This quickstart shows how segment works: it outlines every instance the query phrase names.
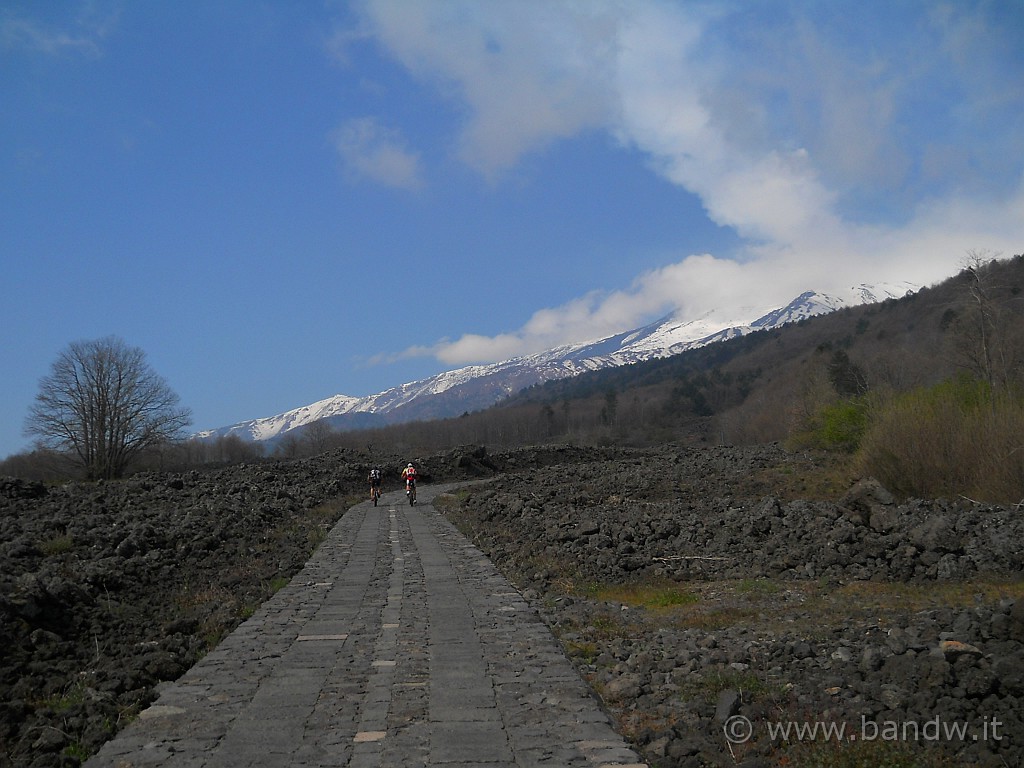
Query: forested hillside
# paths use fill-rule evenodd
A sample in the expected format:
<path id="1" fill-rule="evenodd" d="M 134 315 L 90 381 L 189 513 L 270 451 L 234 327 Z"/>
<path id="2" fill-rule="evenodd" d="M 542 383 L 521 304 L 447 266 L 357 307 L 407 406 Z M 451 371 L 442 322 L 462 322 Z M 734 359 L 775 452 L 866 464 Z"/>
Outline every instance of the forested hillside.
<path id="1" fill-rule="evenodd" d="M 1012 479 L 1020 451 L 1012 432 L 1024 419 L 1024 255 L 996 261 L 975 254 L 956 277 L 901 299 L 846 309 L 665 358 L 586 374 L 527 389 L 498 406 L 456 418 L 397 425 L 380 429 L 340 432 L 319 421 L 273 446 L 274 455 L 288 457 L 314 455 L 330 448 L 385 448 L 411 457 L 470 443 L 497 449 L 547 443 L 647 446 L 666 443 L 747 445 L 779 441 L 796 448 L 822 448 L 850 455 L 850 471 L 897 477 L 907 473 L 905 463 L 862 455 L 867 444 L 878 454 L 899 443 L 961 444 L 954 452 L 983 453 L 1002 450 L 1001 466 L 974 470 L 1005 477 L 995 482 L 1009 486 L 998 495 L 1013 494 L 1023 481 Z M 142 466 L 167 468 L 253 460 L 262 456 L 263 446 L 224 437 L 209 444 L 188 443 L 169 446 L 147 457 Z M 41 462 L 52 468 L 54 457 L 20 456 L 0 464 L 0 473 L 39 478 Z M 922 481 L 904 492 L 953 492 Z M 936 431 L 926 437 L 915 431 L 922 422 L 932 423 Z M 916 470 L 920 475 L 946 472 L 933 466 Z M 955 492 L 963 492 L 976 482 L 965 478 Z"/>
<path id="2" fill-rule="evenodd" d="M 668 358 L 591 373 L 530 388 L 497 407 L 458 418 L 356 433 L 330 435 L 328 442 L 353 447 L 385 444 L 407 453 L 428 452 L 453 445 L 473 443 L 502 448 L 549 442 L 644 446 L 664 443 L 745 445 L 781 441 L 793 448 L 823 448 L 843 455 L 849 474 L 878 474 L 907 494 L 978 493 L 1007 500 L 1024 498 L 1021 439 L 1024 429 L 1024 255 L 1006 260 L 990 261 L 977 257 L 955 277 L 902 299 L 837 311 L 776 330 L 757 333 Z M 886 454 L 902 443 L 903 450 L 921 452 L 930 445 L 948 455 L 892 457 Z M 909 472 L 920 479 L 903 489 L 897 481 Z M 980 491 L 976 474 L 1000 488 Z M 941 483 L 953 475 L 961 476 L 953 487 Z M 976 464 L 987 455 L 996 464 Z"/>

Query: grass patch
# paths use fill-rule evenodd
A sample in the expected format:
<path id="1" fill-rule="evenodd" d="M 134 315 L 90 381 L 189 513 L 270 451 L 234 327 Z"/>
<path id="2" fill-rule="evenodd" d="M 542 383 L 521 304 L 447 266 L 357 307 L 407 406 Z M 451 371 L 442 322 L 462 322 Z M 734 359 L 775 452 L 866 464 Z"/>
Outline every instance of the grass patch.
<path id="1" fill-rule="evenodd" d="M 290 578 L 283 576 L 277 576 L 264 583 L 264 586 L 268 594 L 272 595 L 289 584 L 291 580 Z"/>
<path id="2" fill-rule="evenodd" d="M 345 496 L 339 496 L 324 502 L 309 510 L 310 516 L 316 518 L 326 518 L 332 521 L 340 517 L 349 509 L 365 499 L 361 496 L 351 495 Z"/>
<path id="3" fill-rule="evenodd" d="M 330 530 L 337 521 L 348 509 L 364 499 L 353 496 L 341 496 L 329 500 L 317 506 L 304 511 L 300 516 L 296 516 L 290 523 L 273 531 L 272 535 L 278 540 L 287 540 L 297 544 L 305 540 L 308 557 L 326 540 Z"/>
<path id="4" fill-rule="evenodd" d="M 606 616 L 598 616 L 593 619 L 588 627 L 590 631 L 591 635 L 603 640 L 611 639 L 629 634 L 632 626 L 630 623 Z"/>
<path id="5" fill-rule="evenodd" d="M 638 624 L 617 613 L 596 613 L 584 618 L 570 621 L 552 629 L 562 642 L 568 655 L 581 657 L 591 664 L 600 654 L 602 645 L 611 640 L 634 636 L 643 630 Z"/>
<path id="6" fill-rule="evenodd" d="M 46 556 L 53 556 L 68 553 L 74 548 L 74 541 L 72 536 L 68 535 L 61 535 L 39 542 L 36 546 L 42 554 Z"/>
<path id="7" fill-rule="evenodd" d="M 782 682 L 772 682 L 750 670 L 738 670 L 730 668 L 714 668 L 703 674 L 691 676 L 681 687 L 680 694 L 684 700 L 701 699 L 709 703 L 714 703 L 723 691 L 732 690 L 739 692 L 746 699 L 758 699 L 768 696 L 778 696 L 785 692 Z"/>
<path id="8" fill-rule="evenodd" d="M 207 649 L 213 649 L 234 625 L 230 617 L 247 618 L 246 611 L 255 611 L 251 603 L 244 603 L 241 598 L 221 585 L 208 585 L 198 588 L 186 582 L 174 599 L 177 615 L 201 618 L 195 634 L 201 639 Z"/>
<path id="9" fill-rule="evenodd" d="M 784 590 L 784 586 L 777 581 L 763 578 L 756 578 L 752 579 L 743 579 L 736 583 L 735 590 L 737 594 L 751 596 L 765 596 L 778 594 Z"/>
<path id="10" fill-rule="evenodd" d="M 311 554 L 314 551 L 326 540 L 328 531 L 325 526 L 317 526 L 307 530 L 307 540 Z"/>
<path id="11" fill-rule="evenodd" d="M 38 702 L 39 707 L 51 710 L 56 713 L 63 713 L 80 704 L 85 701 L 85 694 L 84 687 L 80 682 L 75 681 L 63 690 L 53 694 Z"/>
<path id="12" fill-rule="evenodd" d="M 700 597 L 687 590 L 676 588 L 666 588 L 662 589 L 656 589 L 646 595 L 641 603 L 643 607 L 651 609 L 664 609 L 694 604 L 699 601 Z"/>
<path id="13" fill-rule="evenodd" d="M 599 655 L 600 651 L 595 642 L 585 641 L 569 640 L 564 642 L 564 647 L 567 654 L 571 657 L 576 657 L 581 659 L 588 664 L 593 664 Z"/>
<path id="14" fill-rule="evenodd" d="M 701 600 L 696 604 L 671 616 L 675 626 L 711 631 L 737 626 L 770 631 L 801 631 L 809 638 L 821 636 L 837 626 L 845 625 L 852 618 L 872 618 L 884 621 L 893 616 L 936 608 L 967 608 L 981 603 L 994 603 L 1007 598 L 1024 599 L 1024 580 L 982 579 L 965 582 L 916 583 L 859 581 L 841 585 L 807 581 L 784 581 L 769 579 L 746 579 L 691 585 Z"/>
<path id="15" fill-rule="evenodd" d="M 796 500 L 811 500 L 834 501 L 840 497 L 850 488 L 857 476 L 853 467 L 853 460 L 848 454 L 820 451 L 811 451 L 812 459 L 798 464 L 786 463 L 765 467 L 740 477 L 731 478 L 728 487 L 733 494 L 755 500 L 767 495 L 777 498 L 783 503 Z"/>
<path id="16" fill-rule="evenodd" d="M 179 610 L 185 613 L 204 613 L 211 605 L 224 605 L 234 601 L 234 597 L 230 591 L 219 585 L 205 585 L 201 587 L 193 587 L 190 583 L 186 583 L 173 601 Z"/>
<path id="17" fill-rule="evenodd" d="M 472 489 L 457 489 L 452 491 L 443 493 L 437 495 L 432 503 L 436 510 L 443 512 L 448 512 L 460 508 L 471 495 Z"/>
<path id="18" fill-rule="evenodd" d="M 736 626 L 754 626 L 764 618 L 764 612 L 740 606 L 722 606 L 703 607 L 676 618 L 674 624 L 680 628 L 710 631 L 726 629 Z"/>
<path id="19" fill-rule="evenodd" d="M 829 627 L 842 620 L 840 617 L 871 616 L 884 620 L 891 615 L 909 611 L 916 612 L 936 608 L 965 608 L 975 606 L 980 602 L 993 603 L 1005 598 L 1024 599 L 1024 580 L 979 579 L 966 582 L 939 582 L 924 584 L 914 583 L 858 581 L 832 588 L 818 587 L 816 594 L 811 594 L 802 607 L 810 611 L 813 622 L 822 627 Z"/>
<path id="20" fill-rule="evenodd" d="M 319 514 L 337 519 L 350 508 L 357 505 L 362 502 L 369 500 L 369 493 L 367 489 L 366 494 L 359 494 L 353 493 L 338 497 L 319 506 L 312 511 L 317 514 Z"/>
<path id="21" fill-rule="evenodd" d="M 90 757 L 92 753 L 85 746 L 78 742 L 74 742 L 63 749 L 62 754 L 64 756 L 83 762 Z"/>
<path id="22" fill-rule="evenodd" d="M 836 743 L 831 741 L 826 743 L 802 743 L 785 747 L 776 754 L 777 764 L 792 768 L 952 768 L 960 764 L 932 750 L 890 741 L 861 741 Z"/>
<path id="23" fill-rule="evenodd" d="M 680 585 L 652 584 L 630 584 L 626 585 L 590 585 L 582 591 L 586 597 L 605 602 L 614 602 L 654 610 L 662 610 L 691 605 L 700 601 L 700 597 L 688 588 Z"/>
<path id="24" fill-rule="evenodd" d="M 213 650 L 228 633 L 229 629 L 224 625 L 219 623 L 208 622 L 203 625 L 198 636 L 202 641 L 207 649 Z"/>
<path id="25" fill-rule="evenodd" d="M 790 581 L 765 578 L 678 584 L 575 584 L 569 593 L 585 599 L 646 609 L 649 620 L 683 629 L 714 631 L 739 626 L 767 632 L 798 631 L 812 640 L 855 618 L 872 618 L 883 622 L 893 616 L 935 608 L 966 608 L 982 603 L 995 603 L 1002 599 L 1024 599 L 1024 580 L 986 579 L 963 582 L 916 584 L 862 581 L 841 585 L 810 581 Z M 622 631 L 618 617 L 603 617 L 602 622 L 619 623 L 619 630 L 605 626 L 596 628 L 606 636 Z"/>

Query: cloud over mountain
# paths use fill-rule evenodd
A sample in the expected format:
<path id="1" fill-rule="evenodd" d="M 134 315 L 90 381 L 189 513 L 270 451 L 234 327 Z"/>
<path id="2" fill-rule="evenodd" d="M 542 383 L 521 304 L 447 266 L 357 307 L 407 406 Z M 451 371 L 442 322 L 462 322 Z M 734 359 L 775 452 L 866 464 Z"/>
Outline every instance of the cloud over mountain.
<path id="1" fill-rule="evenodd" d="M 382 0 L 361 5 L 365 29 L 416 77 L 442 90 L 464 115 L 452 144 L 458 157 L 489 179 L 499 178 L 527 155 L 541 153 L 558 141 L 590 131 L 604 131 L 625 149 L 642 152 L 654 172 L 699 196 L 710 219 L 740 235 L 743 244 L 732 253 L 667 255 L 665 267 L 638 275 L 630 289 L 586 295 L 533 313 L 520 328 L 489 336 L 473 333 L 409 351 L 453 363 L 493 360 L 620 330 L 669 309 L 699 312 L 714 301 L 736 301 L 756 288 L 781 300 L 808 282 L 828 291 L 870 274 L 878 279 L 929 284 L 950 273 L 970 248 L 1004 252 L 1020 245 L 1023 198 L 1024 91 L 996 65 L 1013 49 L 1012 26 L 1021 27 L 1024 11 L 1001 7 L 870 4 L 870 10 L 852 16 L 840 5 L 800 3 L 750 4 L 589 3 L 583 4 L 453 2 L 415 5 Z"/>

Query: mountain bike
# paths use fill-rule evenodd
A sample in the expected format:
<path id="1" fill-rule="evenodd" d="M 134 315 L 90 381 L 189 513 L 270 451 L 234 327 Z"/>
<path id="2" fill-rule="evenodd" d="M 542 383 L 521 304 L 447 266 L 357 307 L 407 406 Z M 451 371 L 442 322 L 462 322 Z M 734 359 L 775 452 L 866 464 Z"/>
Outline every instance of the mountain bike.
<path id="1" fill-rule="evenodd" d="M 371 487 L 371 497 L 373 501 L 374 506 L 376 507 L 380 498 L 382 494 L 380 486 L 376 485 Z"/>
<path id="2" fill-rule="evenodd" d="M 407 481 L 407 495 L 409 502 L 410 506 L 416 506 L 416 484 L 415 480 L 411 479 Z"/>

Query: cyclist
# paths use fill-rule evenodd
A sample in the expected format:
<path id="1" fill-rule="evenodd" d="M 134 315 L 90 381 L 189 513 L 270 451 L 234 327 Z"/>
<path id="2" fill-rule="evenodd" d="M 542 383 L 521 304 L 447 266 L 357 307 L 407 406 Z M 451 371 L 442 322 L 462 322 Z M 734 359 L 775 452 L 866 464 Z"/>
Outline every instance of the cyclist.
<path id="1" fill-rule="evenodd" d="M 376 506 L 381 493 L 381 473 L 379 469 L 375 467 L 370 470 L 368 478 L 370 486 L 370 496 Z"/>
<path id="2" fill-rule="evenodd" d="M 417 471 L 412 463 L 409 463 L 402 473 L 402 477 L 406 483 L 406 491 L 411 505 L 415 503 Z"/>

